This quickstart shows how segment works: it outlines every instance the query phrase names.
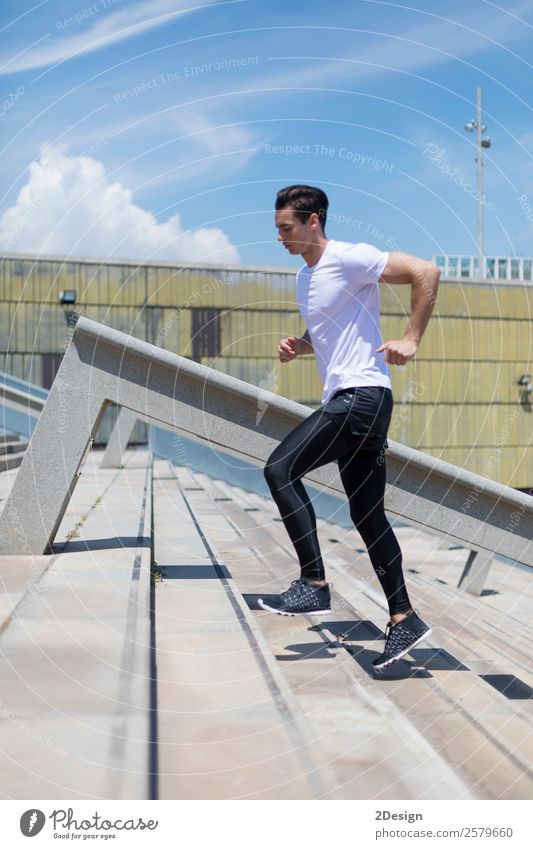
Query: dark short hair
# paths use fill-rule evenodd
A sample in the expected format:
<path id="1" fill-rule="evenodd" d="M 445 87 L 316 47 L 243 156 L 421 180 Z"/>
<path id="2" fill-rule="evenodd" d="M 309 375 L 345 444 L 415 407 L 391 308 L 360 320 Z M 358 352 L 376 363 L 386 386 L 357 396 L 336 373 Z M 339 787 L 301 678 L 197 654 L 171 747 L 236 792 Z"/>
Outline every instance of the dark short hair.
<path id="1" fill-rule="evenodd" d="M 304 224 L 307 220 L 312 213 L 316 213 L 324 230 L 325 228 L 329 203 L 327 196 L 321 189 L 306 185 L 292 185 L 282 189 L 277 193 L 275 205 L 276 210 L 284 209 L 289 207 L 293 209 L 297 218 Z"/>

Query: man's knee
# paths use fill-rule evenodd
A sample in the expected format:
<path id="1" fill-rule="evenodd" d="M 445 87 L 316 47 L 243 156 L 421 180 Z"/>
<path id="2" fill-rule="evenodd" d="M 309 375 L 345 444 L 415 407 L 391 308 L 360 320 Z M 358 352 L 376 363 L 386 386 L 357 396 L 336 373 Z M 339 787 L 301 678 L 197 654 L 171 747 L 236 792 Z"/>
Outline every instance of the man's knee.
<path id="1" fill-rule="evenodd" d="M 273 473 L 272 466 L 267 463 L 264 468 L 263 470 L 264 476 L 269 487 L 270 488 L 272 489 L 273 479 Z"/>
<path id="2" fill-rule="evenodd" d="M 264 468 L 264 476 L 271 491 L 275 491 L 287 481 L 287 471 L 285 465 L 271 454 Z"/>
<path id="3" fill-rule="evenodd" d="M 386 525 L 387 521 L 383 507 L 379 504 L 368 504 L 360 503 L 356 505 L 350 505 L 350 513 L 352 520 L 358 531 L 362 536 L 367 535 L 373 535 L 383 531 L 384 524 Z"/>

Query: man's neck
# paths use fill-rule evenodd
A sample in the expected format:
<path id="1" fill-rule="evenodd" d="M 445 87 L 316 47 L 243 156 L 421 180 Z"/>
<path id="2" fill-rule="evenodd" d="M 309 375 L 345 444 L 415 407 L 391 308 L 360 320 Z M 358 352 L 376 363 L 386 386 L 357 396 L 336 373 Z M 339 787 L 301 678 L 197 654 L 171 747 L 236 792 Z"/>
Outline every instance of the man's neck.
<path id="1" fill-rule="evenodd" d="M 310 245 L 309 248 L 302 252 L 302 256 L 308 266 L 314 266 L 319 261 L 325 250 L 329 240 L 324 237 L 320 239 L 317 244 Z"/>

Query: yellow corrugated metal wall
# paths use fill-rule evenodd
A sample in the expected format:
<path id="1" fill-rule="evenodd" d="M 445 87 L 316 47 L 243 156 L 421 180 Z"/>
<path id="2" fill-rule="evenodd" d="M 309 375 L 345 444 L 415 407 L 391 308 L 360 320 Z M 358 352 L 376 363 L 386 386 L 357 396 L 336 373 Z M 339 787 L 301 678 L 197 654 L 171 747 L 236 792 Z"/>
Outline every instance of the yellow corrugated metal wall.
<path id="1" fill-rule="evenodd" d="M 303 333 L 305 328 L 294 304 L 294 273 L 269 269 L 207 268 L 55 260 L 10 257 L 0 262 L 0 342 L 6 371 L 40 384 L 40 360 L 43 355 L 63 352 L 70 310 L 189 357 L 194 357 L 193 312 L 202 308 L 216 309 L 216 352 L 198 357 L 206 365 L 314 407 L 320 403 L 321 384 L 313 357 L 304 357 L 290 364 L 280 364 L 276 351 L 280 338 Z M 438 302 L 416 358 L 404 367 L 390 367 L 395 405 L 389 438 L 521 489 L 533 485 L 532 411 L 517 384 L 521 375 L 532 373 L 532 287 L 441 281 Z M 398 338 L 404 332 L 410 311 L 410 287 L 380 284 L 382 338 Z M 60 291 L 76 289 L 75 308 L 58 305 Z"/>

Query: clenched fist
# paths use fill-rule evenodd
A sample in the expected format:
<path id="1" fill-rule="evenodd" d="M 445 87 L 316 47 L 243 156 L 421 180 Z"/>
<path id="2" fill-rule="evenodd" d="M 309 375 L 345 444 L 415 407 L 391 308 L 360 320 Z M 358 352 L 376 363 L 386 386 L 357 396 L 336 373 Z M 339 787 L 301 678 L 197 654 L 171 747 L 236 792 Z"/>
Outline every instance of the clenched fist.
<path id="1" fill-rule="evenodd" d="M 297 337 L 288 337 L 280 341 L 278 348 L 279 359 L 282 363 L 291 361 L 297 357 L 301 352 L 301 340 Z"/>
<path id="2" fill-rule="evenodd" d="M 376 349 L 376 352 L 384 352 L 385 360 L 388 364 L 403 365 L 415 356 L 418 347 L 415 341 L 409 337 L 404 337 L 401 339 L 391 340 L 384 343 Z"/>

